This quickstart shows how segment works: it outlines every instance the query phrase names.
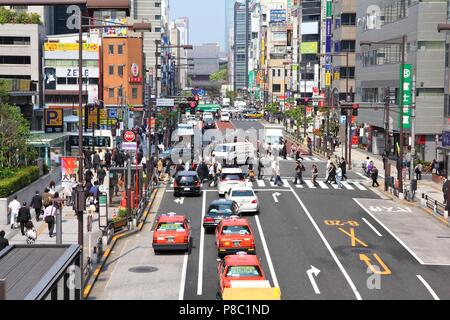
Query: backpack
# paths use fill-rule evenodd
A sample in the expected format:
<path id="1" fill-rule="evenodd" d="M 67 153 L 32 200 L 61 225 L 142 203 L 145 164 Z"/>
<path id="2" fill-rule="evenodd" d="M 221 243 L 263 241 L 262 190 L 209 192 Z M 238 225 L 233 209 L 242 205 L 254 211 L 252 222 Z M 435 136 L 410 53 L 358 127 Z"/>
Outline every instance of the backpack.
<path id="1" fill-rule="evenodd" d="M 303 164 L 301 164 L 300 170 L 303 171 L 305 171 L 306 170 Z"/>

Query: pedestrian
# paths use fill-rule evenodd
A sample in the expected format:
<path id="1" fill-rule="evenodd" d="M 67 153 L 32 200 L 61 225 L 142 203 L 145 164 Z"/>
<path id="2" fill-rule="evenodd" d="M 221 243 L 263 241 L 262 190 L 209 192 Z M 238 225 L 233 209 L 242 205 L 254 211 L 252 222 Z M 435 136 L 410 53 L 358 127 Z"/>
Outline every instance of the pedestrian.
<path id="1" fill-rule="evenodd" d="M 23 201 L 22 206 L 19 210 L 17 218 L 17 220 L 20 224 L 20 228 L 21 230 L 22 236 L 25 236 L 25 227 L 27 223 L 27 222 L 31 220 L 31 215 L 29 207 L 27 207 L 27 203 Z"/>
<path id="2" fill-rule="evenodd" d="M 326 184 L 329 179 L 329 174 L 331 167 L 331 158 L 329 155 L 327 158 L 326 170 L 326 174 L 325 176 Z"/>
<path id="3" fill-rule="evenodd" d="M 106 176 L 106 170 L 105 170 L 103 165 L 101 166 L 100 167 L 100 168 L 97 173 L 98 180 L 100 185 L 103 185 L 104 184 L 104 180 Z"/>
<path id="4" fill-rule="evenodd" d="M 292 144 L 291 148 L 291 152 L 290 154 L 291 158 L 295 158 L 295 160 L 299 160 L 297 159 L 296 158 L 297 149 L 295 144 Z"/>
<path id="5" fill-rule="evenodd" d="M 57 209 L 54 202 L 52 202 L 52 204 L 45 209 L 44 216 L 44 220 L 47 224 L 50 238 L 53 237 L 54 228 L 55 222 L 55 218 Z"/>
<path id="6" fill-rule="evenodd" d="M 17 195 L 15 195 L 13 200 L 8 206 L 8 212 L 10 215 L 10 221 L 11 229 L 13 229 L 17 227 L 17 218 L 19 211 L 21 207 L 20 202 L 16 199 L 18 198 Z"/>
<path id="7" fill-rule="evenodd" d="M 50 189 L 46 188 L 44 190 L 44 194 L 43 192 L 42 197 L 44 208 L 48 208 L 47 207 L 52 204 L 51 203 L 52 196 L 49 192 L 49 190 Z"/>
<path id="8" fill-rule="evenodd" d="M 143 168 L 143 172 L 146 173 L 147 171 L 146 172 L 147 164 L 146 166 L 147 159 L 145 155 L 144 155 L 141 160 L 141 162 L 140 162 Z"/>
<path id="9" fill-rule="evenodd" d="M 158 179 L 161 180 L 162 180 L 161 178 L 163 170 L 163 164 L 162 159 L 159 159 L 157 162 L 157 169 Z"/>
<path id="10" fill-rule="evenodd" d="M 49 193 L 53 195 L 56 191 L 56 183 L 52 180 L 51 182 L 50 180 L 49 187 Z"/>
<path id="11" fill-rule="evenodd" d="M 312 141 L 310 137 L 308 135 L 307 140 L 307 144 L 309 155 L 312 156 Z"/>
<path id="12" fill-rule="evenodd" d="M 280 166 L 278 162 L 278 161 L 275 162 L 274 171 L 275 179 L 274 184 L 278 186 L 283 186 L 283 182 L 281 178 L 280 171 Z"/>
<path id="13" fill-rule="evenodd" d="M 35 244 L 37 237 L 37 233 L 32 222 L 33 221 L 28 221 L 26 225 L 26 230 L 25 234 L 26 238 L 26 243 L 29 245 Z"/>
<path id="14" fill-rule="evenodd" d="M 378 170 L 374 165 L 371 171 L 371 177 L 373 182 L 372 183 L 372 187 L 375 187 L 375 184 L 377 188 L 379 185 L 378 180 L 377 182 L 378 176 Z"/>
<path id="15" fill-rule="evenodd" d="M 312 167 L 311 171 L 312 175 L 312 180 L 314 185 L 317 185 L 317 181 L 316 180 L 318 176 L 318 169 L 316 164 L 313 164 Z"/>
<path id="16" fill-rule="evenodd" d="M 440 175 L 440 169 L 439 162 L 434 159 L 432 163 L 432 167 L 434 170 L 436 175 Z"/>
<path id="17" fill-rule="evenodd" d="M 98 170 L 100 165 L 101 160 L 99 154 L 96 152 L 94 152 L 92 159 L 93 169 L 94 167 L 94 171 L 96 174 Z"/>
<path id="18" fill-rule="evenodd" d="M 89 193 L 91 195 L 96 199 L 98 199 L 99 191 L 99 183 L 96 181 L 95 181 L 93 186 L 90 188 Z"/>
<path id="19" fill-rule="evenodd" d="M 445 178 L 444 177 L 443 182 L 442 189 L 444 201 L 444 204 L 447 204 L 447 196 L 449 184 L 448 180 Z"/>
<path id="20" fill-rule="evenodd" d="M 111 168 L 112 155 L 111 151 L 108 149 L 106 150 L 105 159 L 105 165 L 108 170 L 109 170 L 110 166 Z"/>
<path id="21" fill-rule="evenodd" d="M 85 173 L 85 181 L 87 182 L 91 182 L 92 178 L 93 178 L 93 174 L 91 170 L 89 169 L 87 169 Z"/>
<path id="22" fill-rule="evenodd" d="M 416 180 L 421 180 L 422 166 L 423 165 L 419 162 L 415 167 L 414 169 L 416 176 Z"/>
<path id="23" fill-rule="evenodd" d="M 66 184 L 63 190 L 63 196 L 65 200 L 65 204 L 68 206 L 70 206 L 72 205 L 72 201 L 73 183 L 69 183 L 71 184 Z"/>
<path id="24" fill-rule="evenodd" d="M 5 232 L 4 230 L 0 230 L 0 252 L 5 248 L 8 246 L 9 246 L 9 242 L 5 237 Z"/>
<path id="25" fill-rule="evenodd" d="M 348 179 L 346 175 L 347 166 L 347 162 L 345 158 L 343 156 L 341 159 L 340 165 L 339 165 L 342 172 L 342 180 L 346 180 Z"/>
<path id="26" fill-rule="evenodd" d="M 261 156 L 258 160 L 258 180 L 262 180 L 263 178 L 263 174 L 264 164 L 262 162 Z"/>
<path id="27" fill-rule="evenodd" d="M 296 185 L 298 180 L 300 180 L 300 184 L 304 184 L 304 182 L 302 176 L 304 170 L 305 172 L 305 168 L 301 161 L 297 161 L 297 164 L 295 170 L 295 179 L 294 184 Z"/>
<path id="28" fill-rule="evenodd" d="M 266 148 L 266 153 L 267 155 L 271 155 L 272 153 L 272 148 L 271 143 L 268 143 L 267 150 Z"/>
<path id="29" fill-rule="evenodd" d="M 286 161 L 287 157 L 287 147 L 285 143 L 284 142 L 282 149 L 282 153 L 283 159 L 285 159 Z"/>
<path id="30" fill-rule="evenodd" d="M 374 167 L 374 164 L 372 160 L 370 160 L 367 167 L 367 172 L 370 177 L 372 171 Z"/>
<path id="31" fill-rule="evenodd" d="M 343 176 L 342 169 L 339 165 L 336 170 L 336 179 L 339 190 L 340 189 L 342 188 L 342 180 Z"/>
<path id="32" fill-rule="evenodd" d="M 37 190 L 35 193 L 35 194 L 32 199 L 30 204 L 33 209 L 35 210 L 35 215 L 37 223 L 40 219 L 40 215 L 42 214 L 43 201 L 42 196 L 41 196 L 39 191 Z"/>

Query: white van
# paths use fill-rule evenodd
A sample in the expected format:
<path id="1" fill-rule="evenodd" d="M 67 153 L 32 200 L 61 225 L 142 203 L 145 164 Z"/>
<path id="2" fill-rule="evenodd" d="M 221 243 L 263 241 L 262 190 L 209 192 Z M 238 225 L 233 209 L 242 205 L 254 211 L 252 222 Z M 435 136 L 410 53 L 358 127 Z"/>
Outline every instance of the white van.
<path id="1" fill-rule="evenodd" d="M 230 114 L 227 112 L 221 112 L 221 122 L 229 122 L 230 120 Z"/>
<path id="2" fill-rule="evenodd" d="M 213 154 L 215 155 L 216 159 L 221 164 L 225 158 L 228 164 L 234 164 L 234 159 L 236 159 L 238 165 L 247 164 L 250 162 L 255 163 L 256 154 L 256 150 L 252 143 L 248 142 L 238 142 L 234 143 L 217 144 L 214 149 Z"/>

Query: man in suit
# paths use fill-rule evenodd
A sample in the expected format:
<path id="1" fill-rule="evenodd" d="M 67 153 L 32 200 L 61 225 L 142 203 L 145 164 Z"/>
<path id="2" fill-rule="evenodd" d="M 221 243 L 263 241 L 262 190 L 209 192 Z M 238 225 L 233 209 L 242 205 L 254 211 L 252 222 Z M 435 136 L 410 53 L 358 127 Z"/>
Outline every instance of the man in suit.
<path id="1" fill-rule="evenodd" d="M 28 207 L 26 202 L 23 202 L 22 206 L 19 210 L 17 221 L 20 223 L 21 232 L 24 237 L 25 233 L 25 226 L 27 223 L 27 222 L 31 220 L 31 215 L 29 207 Z"/>
<path id="2" fill-rule="evenodd" d="M 36 193 L 32 198 L 30 206 L 35 209 L 36 220 L 38 223 L 39 219 L 39 218 L 42 212 L 43 201 L 42 197 L 39 192 L 40 191 L 36 191 Z"/>

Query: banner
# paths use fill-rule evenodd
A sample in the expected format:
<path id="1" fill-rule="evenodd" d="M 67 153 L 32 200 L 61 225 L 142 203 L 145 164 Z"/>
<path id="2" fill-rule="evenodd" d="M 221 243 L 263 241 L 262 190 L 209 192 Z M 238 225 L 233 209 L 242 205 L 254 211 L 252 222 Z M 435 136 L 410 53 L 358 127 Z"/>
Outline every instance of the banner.
<path id="1" fill-rule="evenodd" d="M 403 97 L 399 97 L 399 101 L 403 101 L 403 113 L 402 110 L 398 110 L 402 115 L 399 119 L 399 127 L 402 125 L 404 129 L 410 129 L 411 125 L 410 118 L 411 114 L 412 94 L 412 64 L 404 64 L 404 79 L 403 84 L 400 83 L 399 87 L 403 87 Z M 402 70 L 402 66 L 400 65 L 400 82 L 402 80 L 401 74 Z M 400 123 L 401 120 L 401 124 Z"/>
<path id="2" fill-rule="evenodd" d="M 317 54 L 318 52 L 318 42 L 302 42 L 301 45 L 300 50 L 301 54 Z"/>
<path id="3" fill-rule="evenodd" d="M 44 44 L 44 51 L 78 51 L 79 49 L 78 43 L 53 43 L 47 42 L 45 43 Z M 87 43 L 83 44 L 83 51 L 98 52 L 100 47 L 96 44 L 85 44 Z"/>
<path id="4" fill-rule="evenodd" d="M 62 177 L 61 181 L 63 186 L 67 185 L 72 182 L 77 181 L 78 169 L 78 158 L 76 157 L 61 157 L 61 171 Z"/>

